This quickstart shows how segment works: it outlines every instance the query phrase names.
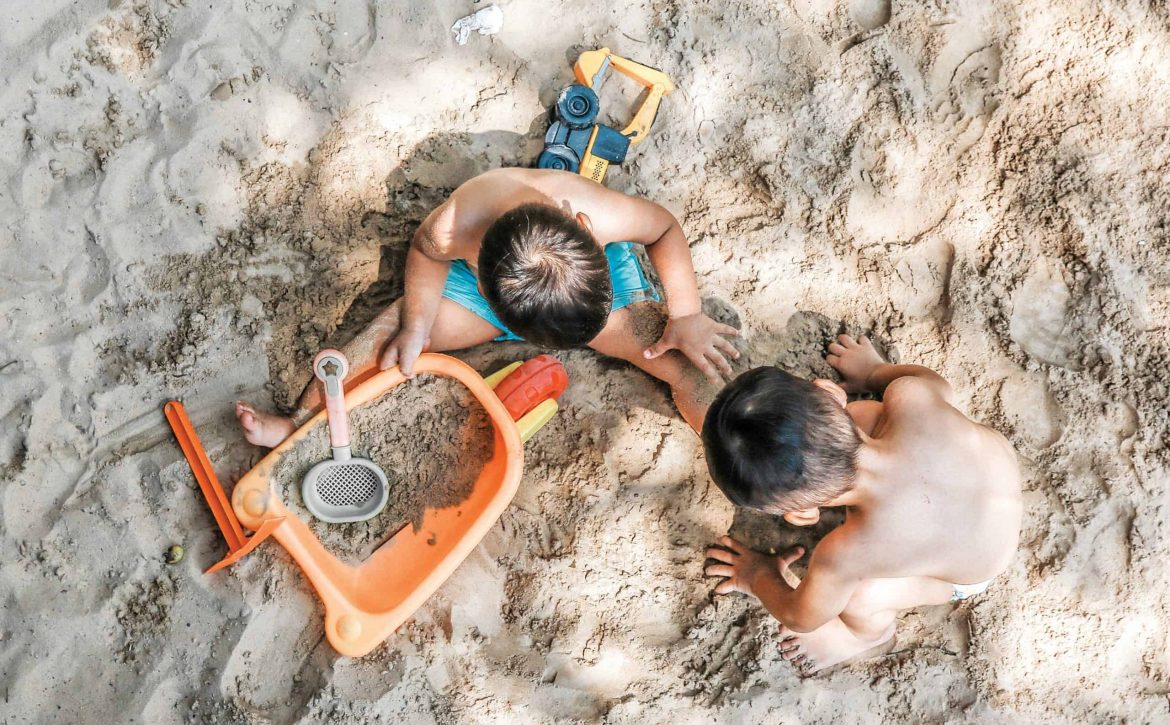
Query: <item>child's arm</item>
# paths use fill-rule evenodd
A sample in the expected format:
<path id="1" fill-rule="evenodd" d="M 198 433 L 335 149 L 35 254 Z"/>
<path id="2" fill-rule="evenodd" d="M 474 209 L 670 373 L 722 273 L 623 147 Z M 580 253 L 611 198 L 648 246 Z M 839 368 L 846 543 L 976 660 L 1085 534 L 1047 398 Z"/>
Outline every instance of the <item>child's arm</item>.
<path id="1" fill-rule="evenodd" d="M 383 370 L 398 365 L 407 377 L 413 377 L 413 364 L 427 345 L 441 299 L 450 264 L 450 256 L 443 240 L 446 236 L 439 229 L 448 214 L 446 203 L 433 211 L 415 232 L 406 260 L 402 323 L 398 333 L 387 345 L 378 364 Z"/>
<path id="2" fill-rule="evenodd" d="M 738 591 L 756 596 L 768 611 L 785 626 L 797 633 L 814 631 L 843 612 L 860 580 L 835 564 L 830 537 L 826 537 L 813 553 L 805 576 L 796 587 L 790 586 L 783 576 L 784 569 L 804 555 L 804 547 L 796 547 L 785 555 L 769 556 L 754 551 L 725 535 L 719 541 L 721 548 L 709 548 L 705 556 L 718 562 L 705 567 L 705 575 L 727 577 L 714 589 L 718 595 Z"/>
<path id="3" fill-rule="evenodd" d="M 829 345 L 826 361 L 844 377 L 842 387 L 850 393 L 870 392 L 881 394 L 894 380 L 904 377 L 914 377 L 926 383 L 947 403 L 954 403 L 954 391 L 948 382 L 935 372 L 925 367 L 916 365 L 894 365 L 883 360 L 866 337 L 854 340 L 850 335 L 839 335 L 838 342 Z"/>
<path id="4" fill-rule="evenodd" d="M 737 359 L 740 354 L 725 337 L 737 335 L 736 329 L 716 322 L 702 313 L 694 268 L 685 234 L 675 217 L 663 207 L 646 199 L 613 191 L 584 179 L 581 194 L 586 195 L 595 237 L 604 244 L 619 241 L 632 241 L 646 246 L 648 256 L 658 274 L 664 289 L 668 311 L 668 322 L 660 339 L 644 351 L 645 358 L 653 359 L 673 349 L 679 350 L 715 384 L 722 384 L 721 374 L 731 378 L 732 370 L 726 358 Z"/>

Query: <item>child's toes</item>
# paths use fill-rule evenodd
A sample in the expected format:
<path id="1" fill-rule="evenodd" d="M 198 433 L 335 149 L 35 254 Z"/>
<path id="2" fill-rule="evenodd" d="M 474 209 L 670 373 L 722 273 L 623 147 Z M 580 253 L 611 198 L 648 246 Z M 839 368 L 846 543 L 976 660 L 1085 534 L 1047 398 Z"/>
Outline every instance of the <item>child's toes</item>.
<path id="1" fill-rule="evenodd" d="M 254 410 L 243 404 L 237 402 L 236 411 L 237 417 L 242 427 L 247 431 L 252 431 L 257 427 L 259 422 Z"/>

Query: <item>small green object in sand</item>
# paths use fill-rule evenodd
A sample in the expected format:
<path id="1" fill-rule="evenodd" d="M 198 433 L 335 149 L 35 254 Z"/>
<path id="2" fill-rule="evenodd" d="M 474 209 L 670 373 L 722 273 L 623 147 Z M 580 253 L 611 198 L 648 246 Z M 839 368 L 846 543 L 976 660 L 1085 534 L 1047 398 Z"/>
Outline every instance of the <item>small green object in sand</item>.
<path id="1" fill-rule="evenodd" d="M 165 562 L 168 564 L 177 564 L 183 559 L 184 553 L 184 548 L 180 545 L 176 544 L 169 547 L 165 554 Z"/>

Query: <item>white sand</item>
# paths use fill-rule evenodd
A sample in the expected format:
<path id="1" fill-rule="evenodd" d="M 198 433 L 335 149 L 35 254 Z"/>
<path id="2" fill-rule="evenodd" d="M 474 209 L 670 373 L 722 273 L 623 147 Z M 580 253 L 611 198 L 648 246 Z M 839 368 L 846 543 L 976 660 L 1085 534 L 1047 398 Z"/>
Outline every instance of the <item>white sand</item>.
<path id="1" fill-rule="evenodd" d="M 447 28 L 474 3 L 40 1 L 6 3 L 0 14 L 0 666 L 0 720 L 7 722 L 543 722 L 574 719 L 619 722 L 1155 722 L 1170 719 L 1170 584 L 1167 517 L 1170 285 L 1168 258 L 1170 18 L 1163 4 L 976 0 L 893 4 L 864 0 L 584 3 L 502 0 L 504 31 L 457 48 Z M 411 228 L 460 181 L 491 167 L 531 163 L 540 149 L 544 108 L 567 81 L 577 50 L 603 45 L 666 70 L 680 87 L 665 103 L 653 136 L 608 183 L 667 204 L 689 234 L 704 296 L 724 301 L 752 337 L 753 359 L 826 374 L 817 349 L 837 330 L 868 331 L 900 357 L 934 366 L 954 381 L 973 416 L 1007 433 L 1024 459 L 1027 504 L 1022 549 L 1011 569 L 971 605 L 906 613 L 894 655 L 802 682 L 777 655 L 776 623 L 744 597 L 713 600 L 701 573 L 701 549 L 733 524 L 764 546 L 795 534 L 775 521 L 736 513 L 709 483 L 697 443 L 654 381 L 583 351 L 562 356 L 573 380 L 562 413 L 529 446 L 523 490 L 479 549 L 403 630 L 365 660 L 338 659 L 323 638 L 320 606 L 285 553 L 271 542 L 225 574 L 201 574 L 225 549 L 159 411 L 166 398 L 182 397 L 225 481 L 257 460 L 230 417 L 233 398 L 287 407 L 309 378 L 312 353 L 340 341 L 401 290 L 402 260 Z M 532 352 L 512 344 L 465 355 L 481 371 Z M 160 556 L 174 542 L 186 546 L 185 561 L 168 567 Z"/>

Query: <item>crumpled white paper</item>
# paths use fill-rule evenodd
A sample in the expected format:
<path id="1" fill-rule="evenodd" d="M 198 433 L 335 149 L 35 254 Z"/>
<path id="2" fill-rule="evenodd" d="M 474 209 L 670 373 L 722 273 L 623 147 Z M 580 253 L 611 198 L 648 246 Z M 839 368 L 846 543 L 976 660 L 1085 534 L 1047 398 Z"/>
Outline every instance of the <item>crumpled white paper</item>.
<path id="1" fill-rule="evenodd" d="M 491 35 L 499 32 L 503 23 L 503 12 L 499 7 L 492 5 L 481 9 L 456 21 L 451 28 L 458 45 L 465 45 L 472 31 L 477 31 L 482 35 Z"/>

